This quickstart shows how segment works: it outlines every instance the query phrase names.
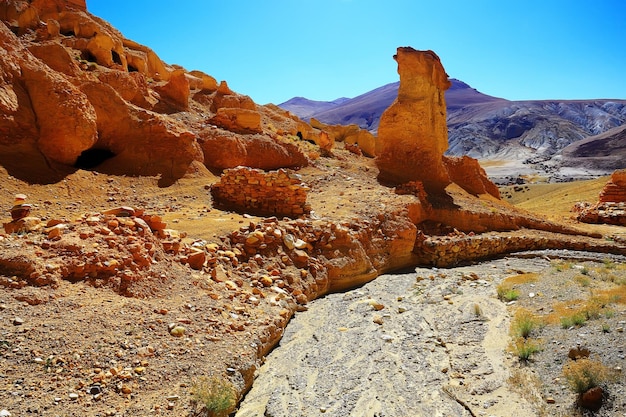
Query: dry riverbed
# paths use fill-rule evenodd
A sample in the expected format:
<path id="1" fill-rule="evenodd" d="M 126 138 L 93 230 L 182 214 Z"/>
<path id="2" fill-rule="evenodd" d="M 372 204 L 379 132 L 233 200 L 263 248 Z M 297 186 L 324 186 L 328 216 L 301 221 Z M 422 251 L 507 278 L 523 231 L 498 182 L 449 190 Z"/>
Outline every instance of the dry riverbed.
<path id="1" fill-rule="evenodd" d="M 264 415 L 274 417 L 304 415 L 387 417 L 405 415 L 461 416 L 572 416 L 585 414 L 574 406 L 576 397 L 568 387 L 562 372 L 570 348 L 582 344 L 591 351 L 591 357 L 602 361 L 616 378 L 606 384 L 607 399 L 597 415 L 614 416 L 626 413 L 624 394 L 624 321 L 626 317 L 623 298 L 613 297 L 596 318 L 580 326 L 562 327 L 560 317 L 569 314 L 560 306 L 569 305 L 574 309 L 593 292 L 598 296 L 607 289 L 619 295 L 625 288 L 626 273 L 619 261 L 561 260 L 544 255 L 530 258 L 509 257 L 469 266 L 447 269 L 418 268 L 415 272 L 382 276 L 363 287 L 341 294 L 333 294 L 310 303 L 308 311 L 297 314 L 287 328 L 279 347 L 268 357 L 258 377 L 236 415 L 243 417 Z M 511 319 L 521 307 L 532 311 L 539 323 L 531 335 L 542 348 L 527 362 L 521 362 L 511 348 Z M 504 302 L 496 296 L 500 285 L 514 289 L 520 296 L 515 302 Z"/>

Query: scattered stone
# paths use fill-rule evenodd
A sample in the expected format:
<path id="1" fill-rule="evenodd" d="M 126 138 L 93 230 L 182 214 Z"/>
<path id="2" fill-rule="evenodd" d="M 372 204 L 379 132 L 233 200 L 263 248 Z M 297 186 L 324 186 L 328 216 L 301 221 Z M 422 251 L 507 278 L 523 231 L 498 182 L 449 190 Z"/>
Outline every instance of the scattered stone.
<path id="1" fill-rule="evenodd" d="M 186 332 L 186 328 L 180 325 L 175 325 L 171 327 L 169 331 L 171 336 L 178 337 L 182 337 L 184 336 Z"/>
<path id="2" fill-rule="evenodd" d="M 14 317 L 12 324 L 16 326 L 23 325 L 25 321 L 22 318 L 18 317 Z"/>
<path id="3" fill-rule="evenodd" d="M 79 396 L 79 394 L 75 393 L 70 393 L 69 395 L 69 399 L 73 401 L 74 401 L 78 400 Z"/>
<path id="4" fill-rule="evenodd" d="M 588 358 L 590 354 L 590 350 L 589 349 L 585 347 L 578 346 L 570 349 L 568 353 L 568 358 L 575 360 L 583 358 Z"/>
<path id="5" fill-rule="evenodd" d="M 87 393 L 91 395 L 98 395 L 102 393 L 102 389 L 100 385 L 92 385 L 87 389 Z"/>
<path id="6" fill-rule="evenodd" d="M 603 389 L 600 387 L 595 387 L 590 389 L 581 395 L 579 402 L 581 407 L 594 411 L 597 411 L 602 406 L 603 396 Z"/>
<path id="7" fill-rule="evenodd" d="M 377 311 L 384 309 L 384 305 L 381 303 L 375 300 L 370 300 L 369 303 L 372 308 Z"/>
<path id="8" fill-rule="evenodd" d="M 373 322 L 376 324 L 382 325 L 384 322 L 383 317 L 377 314 L 373 316 Z"/>
<path id="9" fill-rule="evenodd" d="M 547 397 L 546 399 L 546 403 L 551 404 L 555 404 L 556 402 L 554 398 L 552 397 Z"/>

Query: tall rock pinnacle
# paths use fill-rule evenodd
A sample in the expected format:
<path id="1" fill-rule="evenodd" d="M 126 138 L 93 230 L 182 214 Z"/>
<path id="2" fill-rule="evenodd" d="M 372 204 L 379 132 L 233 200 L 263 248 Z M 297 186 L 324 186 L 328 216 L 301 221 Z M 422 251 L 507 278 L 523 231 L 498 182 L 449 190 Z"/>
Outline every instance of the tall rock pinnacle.
<path id="1" fill-rule="evenodd" d="M 400 85 L 397 99 L 381 116 L 378 134 L 377 164 L 380 171 L 379 178 L 383 183 L 398 184 L 416 180 L 421 181 L 428 192 L 440 192 L 451 182 L 442 158 L 448 146 L 446 119 L 446 107 L 444 93 L 451 84 L 438 56 L 433 51 L 419 51 L 409 47 L 399 47 L 394 58 L 398 64 L 398 72 L 400 76 Z"/>

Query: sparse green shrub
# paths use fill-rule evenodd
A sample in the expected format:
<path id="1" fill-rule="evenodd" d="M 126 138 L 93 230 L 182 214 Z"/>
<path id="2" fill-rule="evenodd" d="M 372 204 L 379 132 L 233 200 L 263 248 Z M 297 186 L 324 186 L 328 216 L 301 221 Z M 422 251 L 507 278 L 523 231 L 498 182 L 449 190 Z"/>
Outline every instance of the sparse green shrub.
<path id="1" fill-rule="evenodd" d="M 501 284 L 497 286 L 497 294 L 499 299 L 503 301 L 508 302 L 516 300 L 519 298 L 519 291 L 507 285 Z"/>
<path id="2" fill-rule="evenodd" d="M 480 306 L 481 305 L 475 304 L 473 306 L 473 312 L 475 316 L 479 318 L 483 317 L 483 312 Z"/>
<path id="3" fill-rule="evenodd" d="M 208 378 L 201 378 L 193 383 L 191 390 L 192 401 L 196 407 L 200 407 L 200 415 L 206 417 L 224 417 L 233 411 L 236 405 L 237 397 L 236 391 L 233 385 L 227 380 L 213 376 Z"/>
<path id="4" fill-rule="evenodd" d="M 563 368 L 563 374 L 567 381 L 570 388 L 576 393 L 581 394 L 610 380 L 611 376 L 610 370 L 600 362 L 596 360 L 585 358 L 584 358 L 573 361 L 569 361 Z"/>
<path id="5" fill-rule="evenodd" d="M 516 337 L 528 338 L 531 334 L 538 326 L 539 322 L 533 313 L 528 310 L 524 309 L 518 309 L 511 323 L 511 336 Z"/>
<path id="6" fill-rule="evenodd" d="M 575 313 L 570 316 L 564 317 L 561 318 L 561 322 L 562 328 L 566 329 L 574 326 L 579 327 L 585 324 L 587 320 L 587 317 L 584 311 L 580 311 Z"/>
<path id="7" fill-rule="evenodd" d="M 509 348 L 510 352 L 519 358 L 519 360 L 525 362 L 529 360 L 532 355 L 540 351 L 541 349 L 539 342 L 535 340 L 521 337 L 517 337 L 511 344 Z"/>
<path id="8" fill-rule="evenodd" d="M 605 333 L 609 333 L 610 331 L 610 325 L 606 323 L 603 323 L 602 326 L 602 332 Z"/>
<path id="9" fill-rule="evenodd" d="M 589 275 L 589 270 L 586 266 L 584 267 L 580 270 L 580 271 L 582 275 Z"/>

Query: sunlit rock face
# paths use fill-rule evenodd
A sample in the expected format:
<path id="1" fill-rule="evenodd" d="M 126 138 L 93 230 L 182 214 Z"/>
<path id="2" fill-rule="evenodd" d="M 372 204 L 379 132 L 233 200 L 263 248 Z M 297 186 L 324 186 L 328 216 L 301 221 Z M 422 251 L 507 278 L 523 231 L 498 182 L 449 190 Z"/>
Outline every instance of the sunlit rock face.
<path id="1" fill-rule="evenodd" d="M 605 186 L 600 194 L 599 199 L 601 203 L 607 202 L 611 202 L 620 203 L 626 202 L 626 170 L 616 170 L 612 175 L 610 180 Z"/>
<path id="2" fill-rule="evenodd" d="M 442 158 L 448 147 L 446 120 L 446 107 L 444 93 L 451 84 L 438 56 L 433 51 L 419 51 L 409 47 L 399 47 L 394 58 L 398 64 L 398 71 L 400 78 L 398 97 L 386 111 L 382 114 L 378 131 L 377 165 L 380 171 L 379 179 L 390 184 L 398 184 L 416 180 L 421 181 L 428 192 L 440 192 L 451 182 Z"/>

